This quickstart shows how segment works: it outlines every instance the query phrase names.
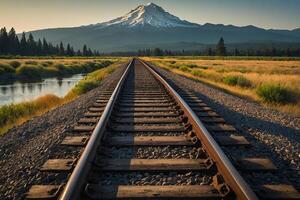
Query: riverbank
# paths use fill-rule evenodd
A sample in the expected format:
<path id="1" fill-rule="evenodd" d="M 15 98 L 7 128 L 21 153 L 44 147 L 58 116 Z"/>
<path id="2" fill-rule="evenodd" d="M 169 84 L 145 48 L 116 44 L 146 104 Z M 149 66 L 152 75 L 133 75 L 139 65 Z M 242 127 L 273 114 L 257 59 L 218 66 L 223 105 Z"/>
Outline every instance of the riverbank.
<path id="1" fill-rule="evenodd" d="M 55 77 L 63 77 L 81 73 L 89 73 L 107 66 L 118 60 L 114 59 L 59 59 L 55 60 L 33 59 L 20 59 L 16 60 L 2 59 L 0 61 L 0 84 L 3 83 L 18 81 L 27 82 L 32 82 L 39 81 L 44 78 Z"/>
<path id="2" fill-rule="evenodd" d="M 71 101 L 78 97 L 78 96 L 87 92 L 98 86 L 105 77 L 110 74 L 116 69 L 120 66 L 121 62 L 125 61 L 119 61 L 109 66 L 95 71 L 89 74 L 83 79 L 64 97 L 60 98 L 54 95 L 46 95 L 38 98 L 32 101 L 25 102 L 17 104 L 6 105 L 0 107 L 0 135 L 5 134 L 9 129 L 13 127 L 21 124 L 35 116 L 43 114 L 49 110 Z"/>

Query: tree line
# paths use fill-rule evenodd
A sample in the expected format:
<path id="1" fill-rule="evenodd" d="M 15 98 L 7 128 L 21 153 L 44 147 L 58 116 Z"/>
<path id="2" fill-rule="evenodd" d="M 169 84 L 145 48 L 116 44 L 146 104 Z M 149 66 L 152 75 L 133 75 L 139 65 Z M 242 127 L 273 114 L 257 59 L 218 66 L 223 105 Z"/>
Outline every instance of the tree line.
<path id="1" fill-rule="evenodd" d="M 8 33 L 5 27 L 4 27 L 0 29 L 0 55 L 10 55 L 33 56 L 46 56 L 50 55 L 61 56 L 96 56 L 100 55 L 98 51 L 93 51 L 85 45 L 83 46 L 82 50 L 75 51 L 73 47 L 68 43 L 65 47 L 62 41 L 60 44 L 54 45 L 50 42 L 48 42 L 45 38 L 41 39 L 35 40 L 31 32 L 27 38 L 25 32 L 23 32 L 20 38 L 18 37 L 14 28 L 11 28 Z"/>
<path id="2" fill-rule="evenodd" d="M 277 56 L 279 57 L 283 56 L 290 57 L 300 57 L 300 48 L 292 48 L 294 49 L 286 48 L 278 48 L 274 47 L 264 48 L 258 48 L 260 47 L 254 48 L 242 49 L 234 48 L 230 50 L 227 50 L 225 43 L 223 38 L 221 37 L 215 47 L 208 47 L 202 50 L 186 50 L 176 51 L 168 50 L 164 50 L 160 48 L 148 49 L 141 49 L 137 52 L 135 53 L 139 56 L 191 56 L 189 55 L 198 56 L 268 56 L 273 57 Z M 128 54 L 133 54 L 132 52 L 128 52 Z M 124 52 L 123 55 L 125 54 Z"/>

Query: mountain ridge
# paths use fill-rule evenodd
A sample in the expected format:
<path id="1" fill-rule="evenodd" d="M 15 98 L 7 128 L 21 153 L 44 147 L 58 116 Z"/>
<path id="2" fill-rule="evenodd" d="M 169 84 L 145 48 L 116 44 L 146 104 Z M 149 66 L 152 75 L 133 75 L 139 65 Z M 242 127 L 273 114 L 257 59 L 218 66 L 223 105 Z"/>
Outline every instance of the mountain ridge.
<path id="1" fill-rule="evenodd" d="M 81 48 L 85 44 L 94 49 L 104 52 L 118 51 L 120 48 L 123 51 L 133 51 L 138 49 L 151 47 L 156 43 L 160 48 L 159 44 L 168 43 L 174 44 L 181 42 L 208 44 L 214 44 L 218 41 L 220 37 L 224 38 L 226 43 L 244 43 L 259 42 L 263 43 L 268 42 L 272 43 L 281 42 L 300 42 L 300 29 L 288 30 L 265 29 L 250 25 L 241 27 L 233 25 L 216 24 L 206 23 L 202 25 L 182 20 L 174 15 L 170 14 L 161 7 L 155 4 L 151 3 L 146 5 L 141 5 L 122 16 L 115 19 L 104 22 L 84 26 L 65 28 L 55 28 L 32 31 L 31 32 L 35 38 L 45 38 L 55 44 L 61 42 L 73 44 L 75 48 Z"/>

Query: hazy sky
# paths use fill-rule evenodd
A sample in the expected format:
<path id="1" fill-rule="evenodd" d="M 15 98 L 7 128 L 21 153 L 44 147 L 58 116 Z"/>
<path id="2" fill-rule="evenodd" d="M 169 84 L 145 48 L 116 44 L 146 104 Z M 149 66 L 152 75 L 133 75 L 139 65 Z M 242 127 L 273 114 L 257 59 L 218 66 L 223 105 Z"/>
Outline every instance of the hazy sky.
<path id="1" fill-rule="evenodd" d="M 209 23 L 215 23 L 232 24 L 241 26 L 248 25 L 253 25 L 264 28 L 289 29 L 300 28 L 300 0 L 220 0 L 152 0 L 148 1 L 140 0 L 50 0 L 0 0 L 0 27 L 6 26 L 8 28 L 15 27 L 18 32 L 55 27 L 69 27 L 97 23 L 109 20 L 123 15 L 141 4 L 145 4 L 151 2 L 155 3 L 162 7 L 169 12 L 183 19 L 200 24 Z"/>

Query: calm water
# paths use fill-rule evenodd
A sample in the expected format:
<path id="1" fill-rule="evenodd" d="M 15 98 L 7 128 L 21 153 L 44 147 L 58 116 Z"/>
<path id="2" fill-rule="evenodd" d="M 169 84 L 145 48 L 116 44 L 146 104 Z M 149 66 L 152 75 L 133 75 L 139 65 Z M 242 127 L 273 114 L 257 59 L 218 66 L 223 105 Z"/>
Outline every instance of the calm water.
<path id="1" fill-rule="evenodd" d="M 4 85 L 0 85 L 0 105 L 3 105 L 13 103 L 17 103 L 28 100 L 31 100 L 43 95 L 48 94 L 53 94 L 57 96 L 62 97 L 66 95 L 76 84 L 80 80 L 84 77 L 84 74 L 77 74 L 70 77 L 64 78 L 49 78 L 45 79 L 40 82 L 30 83 L 23 83 L 17 82 L 9 84 Z"/>

